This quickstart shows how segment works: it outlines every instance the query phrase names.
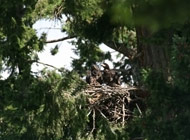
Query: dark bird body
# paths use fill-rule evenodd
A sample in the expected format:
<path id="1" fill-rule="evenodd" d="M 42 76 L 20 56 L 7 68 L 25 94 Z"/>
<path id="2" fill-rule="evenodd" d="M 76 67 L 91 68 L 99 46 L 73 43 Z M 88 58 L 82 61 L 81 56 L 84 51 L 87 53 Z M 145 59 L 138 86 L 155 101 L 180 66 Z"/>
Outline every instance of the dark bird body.
<path id="1" fill-rule="evenodd" d="M 115 86 L 119 86 L 120 84 L 120 77 L 118 73 L 119 72 L 114 71 L 116 70 L 111 70 L 108 64 L 107 63 L 103 63 L 102 66 L 104 67 L 103 74 L 103 79 L 104 83 L 110 86 L 114 87 Z"/>
<path id="2" fill-rule="evenodd" d="M 86 82 L 89 84 L 95 83 L 92 81 L 94 80 L 92 76 L 90 71 L 87 71 Z"/>
<path id="3" fill-rule="evenodd" d="M 91 70 L 87 72 L 86 81 L 88 84 L 93 85 L 99 85 L 103 83 L 103 80 L 101 71 L 97 65 L 92 65 Z"/>

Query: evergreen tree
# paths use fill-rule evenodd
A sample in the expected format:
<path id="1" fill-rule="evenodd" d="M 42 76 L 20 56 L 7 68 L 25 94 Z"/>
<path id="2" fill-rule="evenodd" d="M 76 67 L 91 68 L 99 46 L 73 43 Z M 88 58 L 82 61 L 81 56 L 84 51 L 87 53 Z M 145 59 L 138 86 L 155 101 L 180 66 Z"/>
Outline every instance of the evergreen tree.
<path id="1" fill-rule="evenodd" d="M 69 139 L 144 139 L 185 140 L 189 139 L 190 115 L 189 105 L 190 101 L 190 61 L 190 47 L 189 8 L 188 1 L 184 0 L 179 2 L 174 0 L 167 1 L 161 0 L 148 1 L 120 0 L 116 1 L 108 0 L 67 0 L 63 1 L 59 0 L 55 1 L 49 0 L 21 0 L 0 0 L 0 72 L 8 71 L 9 76 L 5 80 L 1 75 L 0 80 L 0 139 L 6 140 L 21 139 L 41 140 L 50 139 L 54 140 Z M 133 113 L 135 117 L 128 121 L 126 125 L 122 126 L 119 124 L 110 122 L 100 115 L 96 117 L 96 127 L 92 134 L 94 120 L 93 116 L 89 118 L 89 109 L 87 106 L 87 98 L 83 92 L 86 87 L 86 83 L 81 78 L 92 64 L 103 61 L 107 59 L 111 60 L 111 54 L 103 52 L 98 48 L 101 43 L 105 44 L 128 58 L 122 58 L 120 63 L 114 63 L 114 66 L 122 69 L 129 65 L 134 69 L 132 74 L 138 87 L 143 87 L 148 91 L 149 95 L 148 99 L 144 101 L 147 107 L 140 117 L 135 109 Z M 33 63 L 38 63 L 38 57 L 37 53 L 43 51 L 45 43 L 54 42 L 46 40 L 46 33 L 37 38 L 36 32 L 31 26 L 38 20 L 44 18 L 53 18 L 60 20 L 66 17 L 66 22 L 63 22 L 63 31 L 69 36 L 58 41 L 74 37 L 77 39 L 72 42 L 76 47 L 75 52 L 80 58 L 72 61 L 73 70 L 60 69 L 51 71 L 45 69 L 36 74 L 31 71 L 31 67 Z M 51 54 L 56 54 L 57 48 L 55 47 Z"/>

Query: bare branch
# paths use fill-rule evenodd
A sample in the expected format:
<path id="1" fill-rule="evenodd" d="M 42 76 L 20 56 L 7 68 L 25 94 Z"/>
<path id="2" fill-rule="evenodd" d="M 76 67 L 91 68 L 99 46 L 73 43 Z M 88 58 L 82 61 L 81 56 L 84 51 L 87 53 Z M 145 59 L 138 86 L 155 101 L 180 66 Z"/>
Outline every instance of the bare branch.
<path id="1" fill-rule="evenodd" d="M 141 116 L 142 114 L 142 112 L 140 108 L 136 102 L 136 106 L 140 114 Z"/>
<path id="2" fill-rule="evenodd" d="M 46 41 L 45 43 L 53 43 L 67 40 L 68 39 L 72 39 L 76 37 L 77 36 L 68 36 L 66 37 L 65 37 L 53 40 Z"/>
<path id="3" fill-rule="evenodd" d="M 33 61 L 36 63 L 40 64 L 51 67 L 57 70 L 58 70 L 60 69 L 52 65 L 41 62 L 37 61 Z"/>
<path id="4" fill-rule="evenodd" d="M 96 108 L 105 119 L 108 120 L 108 118 L 104 115 L 100 109 Z"/>
<path id="5" fill-rule="evenodd" d="M 63 70 L 52 65 L 41 62 L 37 61 L 33 61 L 33 63 L 35 63 L 42 64 L 42 65 L 50 67 L 56 69 L 54 70 L 58 70 L 60 72 L 64 71 Z"/>
<path id="6" fill-rule="evenodd" d="M 125 114 L 126 116 L 125 111 L 125 98 L 123 96 L 123 100 L 122 105 L 123 103 L 122 108 L 122 113 L 123 111 L 122 120 L 122 127 L 124 127 L 125 123 Z"/>
<path id="7" fill-rule="evenodd" d="M 113 49 L 116 51 L 117 51 L 122 54 L 126 56 L 130 59 L 134 59 L 133 58 L 136 54 L 137 53 L 135 49 L 127 48 L 129 47 L 124 46 L 124 44 L 120 43 L 116 43 L 113 41 L 106 41 L 108 42 L 103 42 L 104 44 Z"/>
<path id="8" fill-rule="evenodd" d="M 38 28 L 35 30 L 61 30 L 63 28 L 58 28 L 48 27 L 44 27 L 42 28 Z"/>
<path id="9" fill-rule="evenodd" d="M 93 127 L 90 133 L 93 133 L 95 129 L 95 109 L 93 109 Z"/>

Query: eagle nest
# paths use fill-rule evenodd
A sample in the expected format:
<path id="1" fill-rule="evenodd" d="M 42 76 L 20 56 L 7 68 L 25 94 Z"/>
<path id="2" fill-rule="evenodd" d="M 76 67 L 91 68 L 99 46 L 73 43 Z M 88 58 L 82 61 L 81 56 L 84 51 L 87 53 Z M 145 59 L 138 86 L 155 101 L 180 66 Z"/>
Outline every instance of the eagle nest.
<path id="1" fill-rule="evenodd" d="M 146 91 L 139 88 L 133 87 L 119 87 L 121 86 L 115 87 L 105 86 L 101 85 L 99 86 L 95 86 L 89 85 L 85 91 L 85 93 L 87 96 L 88 102 L 90 111 L 88 115 L 92 115 L 94 123 L 92 124 L 95 124 L 95 119 L 97 114 L 99 114 L 109 121 L 112 122 L 118 123 L 122 123 L 122 125 L 124 125 L 126 121 L 127 121 L 133 117 L 138 117 L 134 115 L 138 115 L 138 113 L 140 117 L 142 115 L 144 110 L 145 110 L 145 104 L 144 100 L 148 95 Z M 134 114 L 134 110 L 137 110 L 138 112 Z"/>

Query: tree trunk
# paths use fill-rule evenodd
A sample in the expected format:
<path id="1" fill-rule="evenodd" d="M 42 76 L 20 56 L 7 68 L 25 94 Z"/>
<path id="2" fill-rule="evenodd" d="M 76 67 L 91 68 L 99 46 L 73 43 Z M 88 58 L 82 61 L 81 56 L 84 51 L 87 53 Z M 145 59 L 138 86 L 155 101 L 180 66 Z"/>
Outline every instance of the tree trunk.
<path id="1" fill-rule="evenodd" d="M 140 27 L 138 27 L 136 28 L 137 40 L 137 54 L 140 54 L 138 58 L 138 63 L 141 68 L 150 68 L 156 71 L 160 71 L 163 72 L 165 78 L 167 78 L 169 75 L 169 63 L 168 50 L 169 44 L 161 41 L 156 43 L 152 41 L 155 37 L 155 33 L 154 35 L 144 28 Z M 162 39 L 168 43 L 171 38 L 168 35 L 168 38 L 166 38 Z"/>

